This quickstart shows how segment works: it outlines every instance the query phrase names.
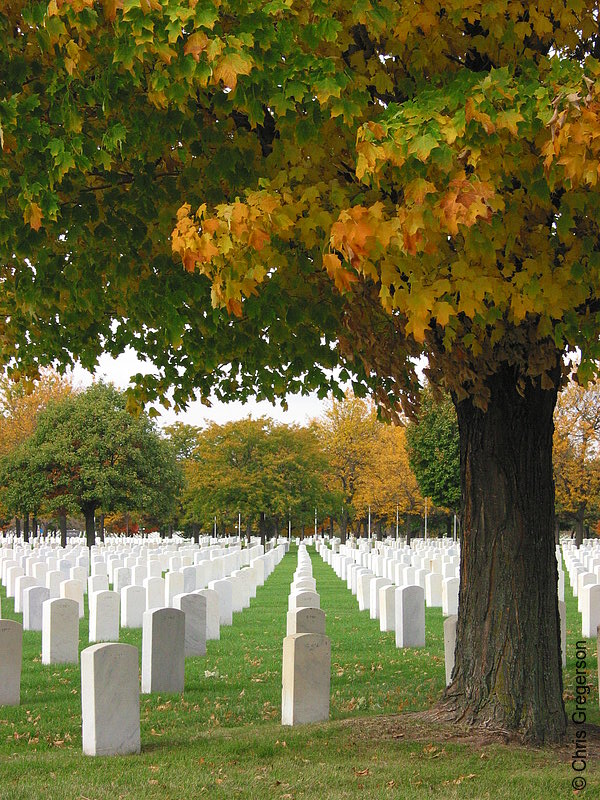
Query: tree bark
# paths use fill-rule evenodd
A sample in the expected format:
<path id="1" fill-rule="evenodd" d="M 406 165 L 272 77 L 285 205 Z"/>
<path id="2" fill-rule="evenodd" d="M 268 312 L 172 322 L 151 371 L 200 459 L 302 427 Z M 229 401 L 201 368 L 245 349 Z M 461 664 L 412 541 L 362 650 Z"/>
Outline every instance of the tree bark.
<path id="1" fill-rule="evenodd" d="M 259 525 L 260 539 L 261 543 L 265 548 L 266 544 L 266 525 L 265 512 L 260 512 Z"/>
<path id="2" fill-rule="evenodd" d="M 526 741 L 540 743 L 560 741 L 567 727 L 563 702 L 556 562 L 554 538 L 554 488 L 552 470 L 553 413 L 558 389 L 546 391 L 528 382 L 520 395 L 512 369 L 506 366 L 489 379 L 490 398 L 486 413 L 475 407 L 470 399 L 456 403 L 461 444 L 461 478 L 464 508 L 461 541 L 460 592 L 454 672 L 441 702 L 453 718 L 487 727 L 520 731 Z M 556 387 L 560 376 L 554 375 Z"/>
<path id="3" fill-rule="evenodd" d="M 345 545 L 347 538 L 348 514 L 347 510 L 344 508 L 342 511 L 340 522 L 340 543 Z"/>
<path id="4" fill-rule="evenodd" d="M 17 537 L 21 537 L 21 521 L 19 517 L 15 517 L 15 533 Z"/>
<path id="5" fill-rule="evenodd" d="M 575 543 L 577 548 L 580 548 L 583 542 L 584 534 L 584 529 L 585 507 L 579 509 L 575 517 L 576 524 L 575 533 Z"/>
<path id="6" fill-rule="evenodd" d="M 87 546 L 90 547 L 94 546 L 95 542 L 95 508 L 87 506 L 83 510 L 85 518 L 86 540 Z"/>
<path id="7" fill-rule="evenodd" d="M 104 542 L 105 538 L 105 527 L 104 523 L 105 517 L 103 512 L 99 516 L 99 537 L 102 542 Z"/>
<path id="8" fill-rule="evenodd" d="M 67 517 L 66 513 L 62 513 L 59 515 L 59 519 L 60 537 L 61 547 L 66 548 L 67 544 Z"/>
<path id="9" fill-rule="evenodd" d="M 27 543 L 29 540 L 30 528 L 29 517 L 29 513 L 25 513 L 23 521 L 23 540 Z"/>

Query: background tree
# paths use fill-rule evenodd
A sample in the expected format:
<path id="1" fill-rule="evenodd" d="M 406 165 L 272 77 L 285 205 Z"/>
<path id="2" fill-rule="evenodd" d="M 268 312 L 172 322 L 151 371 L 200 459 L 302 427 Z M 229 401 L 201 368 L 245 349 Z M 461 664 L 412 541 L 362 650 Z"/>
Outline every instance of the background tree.
<path id="1" fill-rule="evenodd" d="M 555 414 L 555 423 L 553 457 L 557 507 L 563 517 L 574 519 L 576 527 L 576 542 L 579 547 L 583 540 L 586 517 L 591 512 L 597 516 L 599 511 L 600 472 L 600 385 L 597 381 L 584 388 L 571 381 L 559 396 Z"/>
<path id="2" fill-rule="evenodd" d="M 74 391 L 70 377 L 61 375 L 52 369 L 42 369 L 37 380 L 29 380 L 24 377 L 16 382 L 5 373 L 0 376 L 0 457 L 14 453 L 13 463 L 17 464 L 26 454 L 20 455 L 16 452 L 32 433 L 37 422 L 38 415 L 50 402 L 70 395 Z M 32 508 L 29 498 L 39 493 L 35 487 L 15 484 L 12 498 L 8 499 L 8 506 L 4 510 L 4 515 L 11 513 L 16 514 L 16 529 L 20 532 L 20 515 L 24 514 L 23 531 L 26 541 L 29 537 L 29 512 Z M 66 543 L 66 516 L 59 514 L 62 540 Z M 27 464 L 21 463 L 20 470 Z M 39 508 L 39 504 L 36 500 L 35 507 Z"/>
<path id="3" fill-rule="evenodd" d="M 421 406 L 416 420 L 408 425 L 406 434 L 408 447 L 409 462 L 423 496 L 430 498 L 436 506 L 449 509 L 456 514 L 460 514 L 461 502 L 460 473 L 460 456 L 459 435 L 455 408 L 449 395 L 437 396 L 428 388 L 423 391 Z"/>
<path id="4" fill-rule="evenodd" d="M 235 530 L 240 512 L 248 533 L 252 526 L 258 525 L 262 538 L 266 536 L 268 525 L 276 535 L 292 518 L 295 525 L 303 525 L 314 518 L 314 506 L 322 507 L 328 503 L 328 495 L 323 485 L 326 459 L 313 430 L 277 424 L 265 418 L 254 420 L 248 419 L 222 425 L 212 424 L 200 434 L 198 444 L 186 465 L 187 484 L 184 502 L 188 521 L 199 521 L 207 530 L 212 527 L 214 518 Z"/>
<path id="5" fill-rule="evenodd" d="M 375 408 L 372 403 L 349 393 L 342 401 L 332 399 L 330 406 L 316 422 L 318 433 L 327 456 L 328 470 L 328 484 L 331 490 L 339 494 L 341 499 L 341 507 L 339 512 L 340 532 L 342 542 L 346 541 L 348 523 L 355 520 L 357 510 L 354 503 L 359 477 L 364 472 L 371 460 L 371 452 L 377 437 L 377 421 Z M 364 504 L 359 508 L 363 515 L 358 521 L 358 526 L 366 518 Z"/>
<path id="6" fill-rule="evenodd" d="M 373 443 L 368 448 L 364 468 L 359 472 L 355 483 L 356 489 L 352 502 L 353 508 L 358 517 L 364 516 L 370 507 L 372 513 L 379 521 L 395 532 L 396 528 L 396 516 L 398 512 L 398 522 L 404 521 L 406 538 L 410 541 L 411 533 L 410 520 L 416 515 L 420 516 L 423 506 L 423 500 L 414 474 L 409 464 L 406 442 L 406 430 L 404 426 L 394 426 L 378 423 Z"/>
<path id="7" fill-rule="evenodd" d="M 4 492 L 9 501 L 16 495 L 28 510 L 37 512 L 40 504 L 49 512 L 79 511 L 85 516 L 87 542 L 90 547 L 95 541 L 95 510 L 130 512 L 136 510 L 156 514 L 162 518 L 172 510 L 176 494 L 180 487 L 180 477 L 172 448 L 158 433 L 146 415 L 134 418 L 125 410 L 125 397 L 111 386 L 96 384 L 83 392 L 52 402 L 40 413 L 33 433 L 14 454 L 4 457 Z"/>
<path id="8" fill-rule="evenodd" d="M 464 506 L 461 584 L 455 674 L 444 704 L 451 717 L 520 731 L 535 741 L 556 740 L 565 734 L 553 538 L 552 418 L 566 353 L 581 352 L 580 381 L 596 375 L 599 345 L 597 127 L 600 120 L 596 6 L 563 1 L 534 8 L 520 0 L 485 3 L 457 0 L 441 7 L 393 1 L 280 3 L 179 0 L 164 2 L 38 3 L 16 0 L 0 11 L 0 119 L 3 154 L 0 172 L 5 201 L 0 208 L 1 362 L 32 373 L 55 358 L 66 364 L 77 354 L 91 367 L 102 349 L 117 353 L 129 344 L 157 365 L 157 373 L 139 378 L 138 403 L 173 388 L 176 406 L 197 391 L 222 398 L 271 397 L 318 387 L 324 395 L 350 378 L 357 393 L 369 391 L 393 414 L 402 395 L 410 410 L 418 389 L 413 357 L 427 355 L 431 383 L 449 389 L 458 412 Z M 183 270 L 170 258 L 169 245 L 183 262 Z"/>

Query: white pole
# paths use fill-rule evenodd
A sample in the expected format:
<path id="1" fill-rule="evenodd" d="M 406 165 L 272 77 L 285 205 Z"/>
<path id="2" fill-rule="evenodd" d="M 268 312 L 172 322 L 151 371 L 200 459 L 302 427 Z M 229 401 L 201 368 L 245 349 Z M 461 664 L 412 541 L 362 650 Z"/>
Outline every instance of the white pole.
<path id="1" fill-rule="evenodd" d="M 315 540 L 317 536 L 317 509 L 315 506 L 315 515 L 314 530 Z"/>
<path id="2" fill-rule="evenodd" d="M 289 511 L 288 522 L 288 537 L 291 541 L 291 510 Z"/>
<path id="3" fill-rule="evenodd" d="M 241 541 L 241 512 L 238 512 L 238 536 L 240 539 Z"/>
<path id="4" fill-rule="evenodd" d="M 213 534 L 215 539 L 217 535 L 217 519 L 215 514 L 214 521 L 214 529 Z"/>
<path id="5" fill-rule="evenodd" d="M 457 542 L 456 541 L 457 539 L 457 517 L 455 513 L 454 515 L 453 528 L 453 541 Z"/>

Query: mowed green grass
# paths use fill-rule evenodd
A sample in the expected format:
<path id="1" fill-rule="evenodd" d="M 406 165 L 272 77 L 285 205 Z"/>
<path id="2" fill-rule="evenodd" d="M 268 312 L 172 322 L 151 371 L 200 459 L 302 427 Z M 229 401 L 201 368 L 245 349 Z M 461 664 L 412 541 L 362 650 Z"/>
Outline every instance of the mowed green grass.
<path id="1" fill-rule="evenodd" d="M 94 758 L 82 756 L 80 674 L 78 665 L 41 665 L 41 634 L 24 631 L 21 706 L 0 708 L 0 799 L 19 800 L 42 797 L 52 800 L 135 798 L 185 800 L 193 798 L 390 798 L 552 798 L 572 795 L 573 772 L 567 748 L 526 748 L 479 738 L 452 736 L 447 725 L 428 723 L 409 713 L 428 710 L 440 695 L 444 682 L 442 610 L 426 609 L 426 647 L 418 650 L 396 650 L 393 633 L 382 633 L 335 574 L 311 549 L 314 573 L 332 644 L 331 722 L 292 728 L 280 726 L 282 641 L 285 634 L 288 591 L 298 561 L 293 547 L 243 613 L 234 615 L 233 626 L 221 628 L 221 641 L 208 643 L 206 658 L 187 659 L 185 694 L 140 696 L 142 752 L 139 756 Z M 580 637 L 580 624 L 571 592 L 567 589 L 568 661 L 564 676 L 568 711 L 572 712 L 575 682 L 575 643 Z M 599 723 L 595 642 L 587 642 L 590 695 L 588 723 Z M 589 783 L 581 796 L 595 797 L 600 787 L 599 766 L 590 758 L 584 774 Z M 121 631 L 121 640 L 141 647 L 141 631 Z M 2 616 L 19 619 L 2 588 Z M 80 627 L 80 648 L 88 646 L 87 614 Z"/>

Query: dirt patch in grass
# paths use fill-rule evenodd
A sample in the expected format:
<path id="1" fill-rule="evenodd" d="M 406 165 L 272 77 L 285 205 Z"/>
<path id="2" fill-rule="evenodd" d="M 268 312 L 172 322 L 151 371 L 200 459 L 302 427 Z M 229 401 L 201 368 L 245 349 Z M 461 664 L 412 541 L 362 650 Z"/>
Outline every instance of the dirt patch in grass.
<path id="1" fill-rule="evenodd" d="M 347 719 L 340 722 L 340 726 L 351 729 L 351 738 L 357 742 L 368 740 L 399 739 L 405 742 L 425 742 L 436 741 L 446 743 L 467 744 L 475 750 L 483 750 L 491 745 L 501 745 L 530 750 L 540 750 L 553 752 L 560 761 L 570 762 L 573 756 L 576 731 L 585 727 L 586 737 L 587 757 L 596 761 L 600 758 L 600 726 L 585 723 L 585 726 L 569 724 L 564 741 L 560 744 L 548 745 L 540 748 L 525 744 L 517 734 L 502 730 L 494 730 L 448 722 L 444 720 L 435 708 L 428 711 Z"/>

